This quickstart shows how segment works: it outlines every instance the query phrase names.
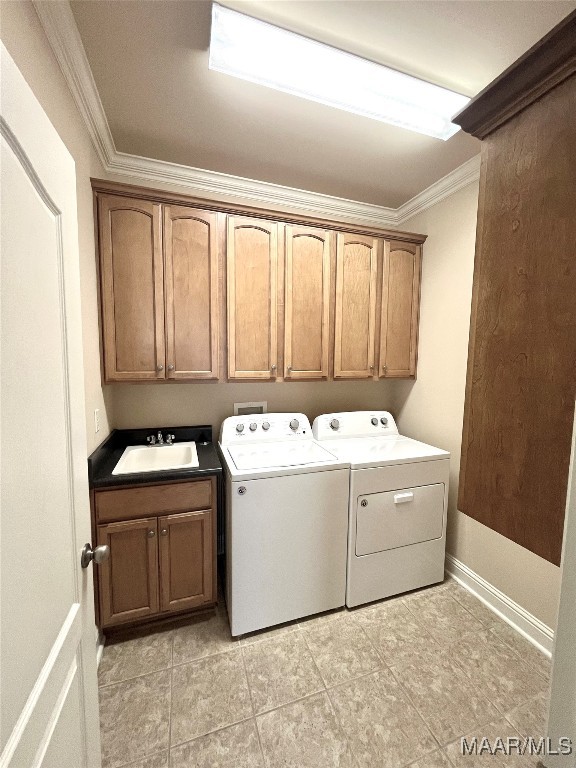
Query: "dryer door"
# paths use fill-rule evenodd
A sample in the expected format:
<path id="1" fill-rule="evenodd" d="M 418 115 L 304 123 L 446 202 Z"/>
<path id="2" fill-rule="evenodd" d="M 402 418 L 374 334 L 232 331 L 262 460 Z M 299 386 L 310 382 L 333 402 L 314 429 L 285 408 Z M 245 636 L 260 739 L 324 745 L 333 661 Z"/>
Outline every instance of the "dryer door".
<path id="1" fill-rule="evenodd" d="M 445 487 L 443 483 L 359 496 L 357 502 L 356 556 L 360 556 L 440 538 L 443 532 L 443 511 Z"/>

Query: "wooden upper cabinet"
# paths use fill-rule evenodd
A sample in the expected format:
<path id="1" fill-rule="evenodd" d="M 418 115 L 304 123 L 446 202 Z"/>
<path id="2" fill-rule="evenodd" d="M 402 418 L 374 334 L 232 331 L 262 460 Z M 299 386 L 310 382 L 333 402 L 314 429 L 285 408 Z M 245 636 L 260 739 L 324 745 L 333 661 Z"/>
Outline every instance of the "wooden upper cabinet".
<path id="1" fill-rule="evenodd" d="M 328 376 L 330 286 L 330 249 L 332 234 L 326 230 L 286 225 L 285 232 L 285 313 L 284 336 L 284 377 L 292 379 L 320 378 Z"/>
<path id="2" fill-rule="evenodd" d="M 377 264 L 379 240 L 368 236 L 338 232 L 337 239 L 335 329 L 334 378 L 368 378 L 374 376 L 374 356 Z"/>
<path id="3" fill-rule="evenodd" d="M 421 262 L 421 247 L 415 244 L 392 241 L 385 244 L 383 267 L 379 373 L 380 377 L 415 377 L 416 370 Z"/>
<path id="4" fill-rule="evenodd" d="M 228 375 L 230 379 L 274 379 L 277 374 L 277 280 L 278 258 L 278 223 L 264 220 L 229 216 L 227 231 L 227 298 L 228 320 Z"/>
<path id="5" fill-rule="evenodd" d="M 213 531 L 214 515 L 212 510 L 201 511 L 170 515 L 158 518 L 159 529 L 160 583 L 160 610 L 165 611 L 180 611 L 216 601 L 214 574 L 215 564 L 213 553 L 215 536 Z"/>
<path id="6" fill-rule="evenodd" d="M 166 322 L 166 360 L 167 378 L 178 379 L 218 379 L 218 249 L 217 214 L 186 207 L 166 205 L 163 212 L 164 230 Z"/>
<path id="7" fill-rule="evenodd" d="M 160 204 L 118 196 L 103 195 L 98 197 L 101 288 L 103 324 L 104 371 L 106 380 L 140 380 L 164 378 L 165 354 L 163 277 L 162 242 Z"/>
<path id="8" fill-rule="evenodd" d="M 110 547 L 110 558 L 99 567 L 100 616 L 103 627 L 125 622 L 130 622 L 154 615 L 158 612 L 158 566 L 157 543 L 157 517 L 153 518 L 99 525 L 97 529 L 98 545 L 106 545 Z"/>

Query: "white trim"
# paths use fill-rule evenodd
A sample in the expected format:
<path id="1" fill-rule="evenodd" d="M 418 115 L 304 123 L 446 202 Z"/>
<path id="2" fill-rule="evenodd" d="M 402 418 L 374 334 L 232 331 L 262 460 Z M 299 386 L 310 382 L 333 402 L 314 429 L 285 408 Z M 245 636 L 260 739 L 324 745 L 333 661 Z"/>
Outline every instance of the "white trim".
<path id="1" fill-rule="evenodd" d="M 73 603 L 61 627 L 54 643 L 28 697 L 26 702 L 0 756 L 0 768 L 8 768 L 8 766 L 29 765 L 31 756 L 21 753 L 31 747 L 23 742 L 23 736 L 27 728 L 33 727 L 38 731 L 45 732 L 49 725 L 51 714 L 51 704 L 58 699 L 59 692 L 64 689 L 69 669 L 62 669 L 62 660 L 70 658 L 76 660 L 77 650 L 81 640 L 82 622 L 79 603 Z"/>
<path id="2" fill-rule="evenodd" d="M 161 183 L 179 187 L 187 193 L 210 199 L 232 198 L 260 206 L 296 210 L 311 216 L 336 219 L 363 226 L 398 228 L 404 221 L 428 208 L 479 178 L 479 156 L 471 159 L 396 209 L 303 190 L 120 152 L 116 148 L 78 29 L 68 0 L 57 2 L 41 2 L 34 0 L 35 8 L 106 173 L 128 177 L 132 180 L 154 184 Z"/>
<path id="3" fill-rule="evenodd" d="M 99 668 L 102 658 L 105 645 L 105 639 L 103 633 L 99 631 L 97 632 L 96 647 L 96 661 L 97 669 Z"/>
<path id="4" fill-rule="evenodd" d="M 397 225 L 401 226 L 405 221 L 438 203 L 463 188 L 479 180 L 480 174 L 480 155 L 476 155 L 454 170 L 396 209 Z"/>
<path id="5" fill-rule="evenodd" d="M 447 573 L 472 594 L 542 652 L 551 657 L 552 653 L 554 634 L 553 630 L 538 619 L 509 597 L 458 560 L 449 554 L 446 554 L 445 568 Z"/>
<path id="6" fill-rule="evenodd" d="M 101 161 L 105 168 L 117 153 L 110 129 L 85 51 L 69 2 L 40 2 L 34 0 L 34 6 L 55 55 Z"/>
<path id="7" fill-rule="evenodd" d="M 107 171 L 154 183 L 160 182 L 178 186 L 199 196 L 211 198 L 232 198 L 267 207 L 296 209 L 314 216 L 337 218 L 356 222 L 362 225 L 382 227 L 397 227 L 396 210 L 380 206 L 245 178 L 124 153 L 116 152 L 114 158 L 106 167 Z"/>

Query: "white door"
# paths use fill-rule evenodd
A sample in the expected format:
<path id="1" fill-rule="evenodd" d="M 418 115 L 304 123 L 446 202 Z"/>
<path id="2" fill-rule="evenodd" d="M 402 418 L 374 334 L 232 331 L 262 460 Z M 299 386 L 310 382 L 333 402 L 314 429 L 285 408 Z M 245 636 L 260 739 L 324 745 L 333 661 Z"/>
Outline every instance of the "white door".
<path id="1" fill-rule="evenodd" d="M 91 538 L 86 463 L 75 169 L 73 160 L 3 45 L 1 49 L 1 450 L 0 691 L 0 766 L 14 768 L 95 768 L 100 765 L 96 670 L 96 644 L 91 569 L 80 568 L 80 549 Z"/>
<path id="2" fill-rule="evenodd" d="M 548 728 L 548 736 L 554 749 L 560 753 L 543 759 L 543 764 L 552 768 L 573 768 L 576 764 L 576 576 L 576 408 L 575 410 L 571 456 L 562 557 L 562 573 L 558 620 L 555 635 L 551 692 Z M 566 740 L 570 741 L 570 751 Z"/>

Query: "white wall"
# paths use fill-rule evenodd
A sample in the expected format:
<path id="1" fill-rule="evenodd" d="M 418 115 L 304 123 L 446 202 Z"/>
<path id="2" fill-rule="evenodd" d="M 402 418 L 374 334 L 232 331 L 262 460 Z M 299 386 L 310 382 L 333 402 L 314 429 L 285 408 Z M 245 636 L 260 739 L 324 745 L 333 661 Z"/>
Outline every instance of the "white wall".
<path id="1" fill-rule="evenodd" d="M 108 399 L 101 385 L 100 368 L 98 318 L 92 193 L 89 176 L 101 177 L 104 172 L 93 147 L 87 131 L 49 44 L 32 3 L 26 0 L 2 3 L 1 39 L 73 157 L 76 165 L 82 315 L 87 433 L 87 454 L 91 453 L 109 432 Z M 94 408 L 100 408 L 101 428 L 97 436 L 94 431 Z"/>
<path id="2" fill-rule="evenodd" d="M 447 551 L 550 627 L 555 628 L 559 587 L 559 568 L 458 511 L 457 502 L 472 287 L 478 189 L 478 183 L 469 186 L 402 224 L 403 228 L 429 235 L 424 247 L 421 299 L 418 381 L 399 383 L 396 404 L 400 431 L 451 451 L 451 462 Z"/>

